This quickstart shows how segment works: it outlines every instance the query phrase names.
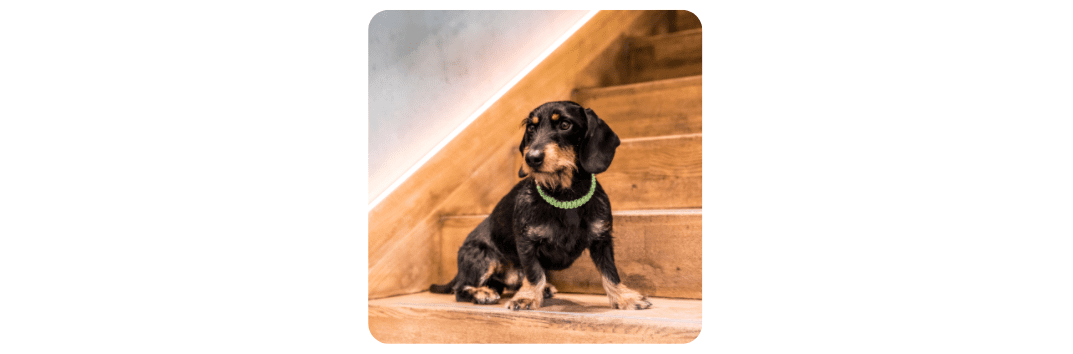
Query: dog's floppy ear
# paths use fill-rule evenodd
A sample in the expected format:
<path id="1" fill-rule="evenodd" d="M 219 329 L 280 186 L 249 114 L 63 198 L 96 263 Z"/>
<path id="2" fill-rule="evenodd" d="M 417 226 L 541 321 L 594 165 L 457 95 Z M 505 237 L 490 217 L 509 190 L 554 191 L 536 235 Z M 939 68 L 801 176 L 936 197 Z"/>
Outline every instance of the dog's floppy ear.
<path id="1" fill-rule="evenodd" d="M 529 138 L 529 134 L 527 132 L 523 132 L 523 138 L 519 146 L 519 152 L 524 155 L 525 151 L 525 147 Z M 519 178 L 523 178 L 527 176 L 527 174 L 525 171 L 525 163 L 524 158 L 521 166 L 518 173 Z"/>
<path id="2" fill-rule="evenodd" d="M 603 120 L 598 117 L 591 109 L 586 108 L 584 111 L 587 119 L 587 130 L 585 134 L 585 140 L 582 144 L 580 162 L 582 166 L 586 171 L 596 174 L 606 171 L 613 159 L 616 148 L 620 145 L 620 141 L 618 137 Z"/>

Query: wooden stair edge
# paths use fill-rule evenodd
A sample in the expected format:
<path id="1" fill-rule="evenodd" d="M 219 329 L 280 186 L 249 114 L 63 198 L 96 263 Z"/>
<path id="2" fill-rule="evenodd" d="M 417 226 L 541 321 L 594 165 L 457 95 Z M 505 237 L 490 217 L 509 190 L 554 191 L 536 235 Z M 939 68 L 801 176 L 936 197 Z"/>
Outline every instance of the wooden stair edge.
<path id="1" fill-rule="evenodd" d="M 637 216 L 642 215 L 646 216 L 661 215 L 702 215 L 703 208 L 680 208 L 678 209 L 640 209 L 632 210 L 612 211 L 612 216 Z M 441 221 L 452 219 L 477 218 L 482 219 L 488 217 L 490 214 L 460 214 L 458 215 L 441 215 L 440 218 Z"/>
<path id="2" fill-rule="evenodd" d="M 497 304 L 483 305 L 455 302 L 454 295 L 423 293 L 397 296 L 369 301 L 369 329 L 374 338 L 383 343 L 689 343 L 698 336 L 702 325 L 702 300 L 690 300 L 659 298 L 649 298 L 653 308 L 642 310 L 617 310 L 610 308 L 606 295 L 576 294 L 557 294 L 554 298 L 545 300 L 544 306 L 537 310 L 509 311 L 502 306 L 513 293 L 507 292 Z M 504 332 L 502 328 L 513 328 Z"/>
<path id="3" fill-rule="evenodd" d="M 602 87 L 580 88 L 575 90 L 573 93 L 574 98 L 588 95 L 610 95 L 631 93 L 636 91 L 668 89 L 689 86 L 701 86 L 703 75 L 692 75 L 683 77 L 656 80 L 634 83 Z"/>
<path id="4" fill-rule="evenodd" d="M 695 29 L 690 29 L 648 36 L 641 36 L 630 38 L 635 44 L 648 44 L 670 38 L 686 37 L 701 34 L 703 34 L 702 28 L 693 28 Z"/>
<path id="5" fill-rule="evenodd" d="M 686 134 L 664 135 L 648 136 L 644 136 L 624 138 L 620 139 L 621 144 L 633 143 L 660 140 L 683 139 L 700 138 L 704 137 L 702 133 L 688 133 Z"/>

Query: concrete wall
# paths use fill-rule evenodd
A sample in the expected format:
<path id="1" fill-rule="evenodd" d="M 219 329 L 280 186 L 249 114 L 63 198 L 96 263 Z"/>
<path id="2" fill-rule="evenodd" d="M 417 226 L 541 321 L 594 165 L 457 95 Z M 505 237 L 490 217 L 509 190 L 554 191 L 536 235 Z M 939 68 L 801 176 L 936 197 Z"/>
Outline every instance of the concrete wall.
<path id="1" fill-rule="evenodd" d="M 370 129 L 369 192 L 371 202 L 435 146 L 585 15 L 588 11 L 384 11 L 374 17 L 369 24 L 369 105 Z M 522 117 L 503 117 L 514 122 Z"/>

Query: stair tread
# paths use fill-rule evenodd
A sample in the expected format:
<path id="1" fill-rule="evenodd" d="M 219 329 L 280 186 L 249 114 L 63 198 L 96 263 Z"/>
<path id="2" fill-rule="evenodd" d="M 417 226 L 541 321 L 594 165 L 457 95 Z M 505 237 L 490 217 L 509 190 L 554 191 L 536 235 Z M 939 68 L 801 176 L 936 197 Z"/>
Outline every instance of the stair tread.
<path id="1" fill-rule="evenodd" d="M 698 75 L 702 74 L 702 28 L 692 29 L 650 36 L 632 38 L 628 56 L 629 66 L 629 73 L 627 82 L 641 82 Z"/>
<path id="2" fill-rule="evenodd" d="M 611 309 L 606 295 L 560 293 L 545 302 L 539 310 L 513 311 L 504 308 L 505 301 L 512 295 L 509 291 L 497 304 L 489 305 L 455 302 L 454 295 L 422 293 L 370 300 L 369 305 L 370 320 L 369 327 L 375 338 L 386 343 L 658 343 L 686 343 L 696 338 L 700 331 L 702 306 L 701 301 L 650 297 L 652 308 L 640 311 Z"/>
<path id="3" fill-rule="evenodd" d="M 577 90 L 577 94 L 582 95 L 595 96 L 599 97 L 604 96 L 626 94 L 641 91 L 655 90 L 688 86 L 700 86 L 703 75 L 694 75 L 685 77 L 656 80 L 643 82 L 603 87 L 586 88 Z"/>

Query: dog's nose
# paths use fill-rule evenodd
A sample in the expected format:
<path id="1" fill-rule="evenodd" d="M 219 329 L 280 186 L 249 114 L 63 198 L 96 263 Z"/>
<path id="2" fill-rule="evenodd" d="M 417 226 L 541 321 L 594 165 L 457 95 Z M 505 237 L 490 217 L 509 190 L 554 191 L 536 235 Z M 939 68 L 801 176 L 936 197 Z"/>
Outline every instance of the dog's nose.
<path id="1" fill-rule="evenodd" d="M 531 167 L 535 168 L 540 166 L 544 160 L 544 153 L 541 151 L 530 151 L 525 158 L 527 164 Z"/>

